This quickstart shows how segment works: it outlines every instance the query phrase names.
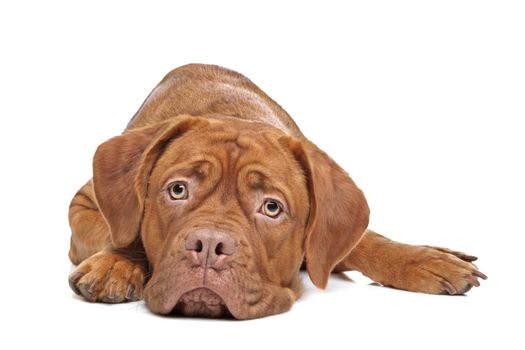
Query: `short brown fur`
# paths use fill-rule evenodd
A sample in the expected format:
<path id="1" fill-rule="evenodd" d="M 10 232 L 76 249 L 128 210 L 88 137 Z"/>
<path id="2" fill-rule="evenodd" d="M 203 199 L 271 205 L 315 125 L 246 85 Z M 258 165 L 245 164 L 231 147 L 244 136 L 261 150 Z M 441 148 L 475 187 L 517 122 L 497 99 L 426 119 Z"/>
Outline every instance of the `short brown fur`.
<path id="1" fill-rule="evenodd" d="M 304 261 L 312 282 L 323 289 L 331 272 L 357 270 L 383 285 L 418 292 L 441 294 L 463 294 L 473 286 L 479 286 L 478 278 L 486 278 L 472 263 L 476 257 L 443 248 L 396 243 L 368 229 L 369 208 L 363 193 L 346 173 L 327 155 L 304 137 L 295 123 L 286 112 L 248 79 L 237 73 L 217 66 L 187 65 L 171 71 L 150 94 L 122 134 L 103 143 L 96 151 L 93 163 L 93 178 L 77 192 L 71 203 L 69 217 L 72 234 L 69 256 L 72 262 L 79 265 L 69 278 L 71 289 L 88 300 L 114 303 L 144 298 L 149 309 L 162 315 L 176 312 L 192 316 L 222 317 L 229 314 L 238 319 L 256 318 L 287 311 L 302 292 L 299 271 Z M 170 190 L 175 183 L 182 183 L 188 197 L 174 200 Z M 189 247 L 195 236 L 205 237 L 206 259 L 202 258 L 201 247 Z M 278 201 L 279 212 L 274 218 L 264 209 L 268 201 Z"/>

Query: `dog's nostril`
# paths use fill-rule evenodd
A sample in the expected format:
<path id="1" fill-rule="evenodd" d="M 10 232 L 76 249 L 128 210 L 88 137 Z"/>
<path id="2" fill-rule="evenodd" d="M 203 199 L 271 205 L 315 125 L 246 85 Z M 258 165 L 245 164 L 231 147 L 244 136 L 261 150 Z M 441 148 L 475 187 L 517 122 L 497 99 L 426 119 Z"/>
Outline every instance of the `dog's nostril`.
<path id="1" fill-rule="evenodd" d="M 223 243 L 221 242 L 219 242 L 216 247 L 215 250 L 215 254 L 218 255 L 222 255 L 223 253 Z"/>
<path id="2" fill-rule="evenodd" d="M 197 230 L 189 234 L 184 241 L 184 248 L 191 253 L 187 256 L 192 262 L 200 265 L 201 267 L 218 269 L 225 264 L 228 259 L 225 259 L 226 256 L 232 256 L 236 251 L 236 245 L 234 239 L 230 236 L 220 231 L 216 231 L 201 229 L 203 230 Z"/>
<path id="3" fill-rule="evenodd" d="M 203 248 L 203 244 L 201 240 L 198 240 L 196 243 L 196 247 L 195 251 L 199 253 L 201 252 Z"/>

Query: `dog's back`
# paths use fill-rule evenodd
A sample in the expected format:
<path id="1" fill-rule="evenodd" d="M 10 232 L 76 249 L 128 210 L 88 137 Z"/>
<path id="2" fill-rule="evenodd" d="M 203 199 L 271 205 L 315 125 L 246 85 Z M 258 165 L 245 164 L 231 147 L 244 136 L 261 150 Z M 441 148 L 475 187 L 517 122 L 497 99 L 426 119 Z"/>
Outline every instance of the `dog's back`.
<path id="1" fill-rule="evenodd" d="M 216 115 L 227 116 L 269 124 L 281 130 L 290 135 L 297 136 L 301 135 L 299 128 L 285 110 L 242 74 L 216 65 L 190 64 L 175 69 L 166 75 L 163 79 L 152 91 L 129 123 L 127 129 L 142 127 L 184 114 L 203 116 Z"/>

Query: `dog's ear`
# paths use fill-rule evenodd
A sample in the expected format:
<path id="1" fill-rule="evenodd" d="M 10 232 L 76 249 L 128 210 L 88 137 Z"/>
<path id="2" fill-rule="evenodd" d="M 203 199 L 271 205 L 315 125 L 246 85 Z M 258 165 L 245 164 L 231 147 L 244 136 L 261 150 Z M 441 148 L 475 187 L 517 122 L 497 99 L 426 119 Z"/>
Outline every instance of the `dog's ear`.
<path id="1" fill-rule="evenodd" d="M 99 208 L 110 229 L 113 246 L 117 248 L 123 248 L 132 243 L 137 237 L 139 232 L 143 214 L 143 203 L 147 189 L 148 180 L 155 163 L 169 143 L 174 139 L 181 136 L 190 130 L 209 123 L 201 118 L 186 116 L 178 116 L 175 121 L 169 121 L 157 124 L 153 126 L 130 130 L 101 144 L 96 151 L 93 162 L 93 182 L 95 194 Z"/>
<path id="2" fill-rule="evenodd" d="M 305 249 L 307 270 L 311 280 L 319 288 L 325 288 L 330 274 L 337 263 L 347 256 L 359 241 L 368 226 L 369 216 L 369 208 L 363 193 L 343 169 L 339 166 L 325 153 L 312 143 L 304 138 L 293 138 L 285 136 L 280 141 L 287 146 L 303 169 L 307 180 L 310 202 L 310 210 L 306 233 Z"/>

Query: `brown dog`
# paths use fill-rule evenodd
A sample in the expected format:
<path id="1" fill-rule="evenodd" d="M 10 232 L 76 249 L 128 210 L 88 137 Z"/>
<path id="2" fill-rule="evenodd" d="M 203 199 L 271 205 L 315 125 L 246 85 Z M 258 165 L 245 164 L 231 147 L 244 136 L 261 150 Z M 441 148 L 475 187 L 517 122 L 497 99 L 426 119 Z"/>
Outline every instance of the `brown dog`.
<path id="1" fill-rule="evenodd" d="M 93 164 L 93 179 L 81 188 L 72 200 L 69 217 L 72 234 L 69 256 L 73 264 L 81 264 L 69 277 L 71 288 L 88 300 L 115 303 L 144 298 L 148 309 L 160 314 L 180 313 L 186 315 L 217 317 L 230 314 L 237 319 L 255 318 L 287 311 L 302 293 L 299 271 L 304 261 L 312 282 L 319 288 L 324 288 L 332 271 L 357 270 L 383 285 L 418 292 L 441 294 L 461 294 L 480 284 L 476 278 L 487 278 L 471 263 L 475 257 L 446 249 L 397 243 L 368 230 L 369 209 L 364 196 L 347 174 L 333 160 L 304 137 L 288 114 L 248 79 L 237 73 L 217 66 L 189 65 L 171 71 L 150 94 L 122 134 L 103 143 L 96 151 Z"/>

